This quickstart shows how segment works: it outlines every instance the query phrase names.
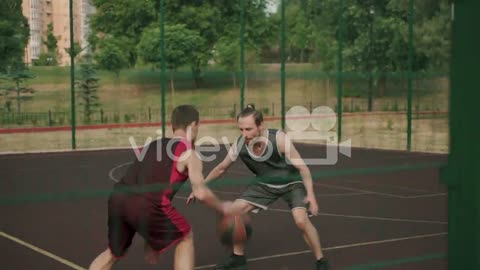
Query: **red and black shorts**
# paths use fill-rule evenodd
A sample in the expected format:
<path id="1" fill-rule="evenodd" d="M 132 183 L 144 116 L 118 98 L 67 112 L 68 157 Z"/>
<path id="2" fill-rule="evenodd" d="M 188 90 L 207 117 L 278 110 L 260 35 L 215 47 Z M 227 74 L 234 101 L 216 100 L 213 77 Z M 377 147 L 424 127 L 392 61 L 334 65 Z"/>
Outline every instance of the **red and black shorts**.
<path id="1" fill-rule="evenodd" d="M 191 231 L 191 227 L 185 218 L 169 203 L 154 203 L 149 199 L 142 196 L 122 194 L 115 194 L 109 197 L 108 206 L 108 237 L 110 250 L 115 257 L 120 257 L 124 256 L 132 242 L 135 233 L 139 233 L 151 247 L 154 251 L 161 252 L 180 241 Z"/>

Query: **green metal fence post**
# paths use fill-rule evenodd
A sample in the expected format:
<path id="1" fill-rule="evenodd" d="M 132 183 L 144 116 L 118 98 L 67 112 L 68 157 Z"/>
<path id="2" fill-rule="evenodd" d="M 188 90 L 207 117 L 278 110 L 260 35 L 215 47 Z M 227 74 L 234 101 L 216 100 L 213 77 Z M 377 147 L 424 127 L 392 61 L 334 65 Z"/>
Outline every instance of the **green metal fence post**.
<path id="1" fill-rule="evenodd" d="M 285 100 L 286 84 L 285 77 L 286 73 L 285 66 L 286 56 L 285 52 L 286 40 L 285 31 L 286 25 L 285 8 L 286 2 L 287 1 L 283 0 L 281 2 L 281 46 L 280 44 L 281 50 L 281 105 L 281 127 L 284 131 L 286 129 L 285 125 L 286 107 Z"/>
<path id="2" fill-rule="evenodd" d="M 161 66 L 161 122 L 162 138 L 166 138 L 166 110 L 165 106 L 166 80 L 166 63 L 164 58 L 165 54 L 164 29 L 165 13 L 165 5 L 164 0 L 160 0 L 160 32 Z"/>
<path id="3" fill-rule="evenodd" d="M 74 38 L 73 15 L 73 0 L 69 0 L 69 21 L 70 27 L 69 25 L 70 31 L 70 58 L 71 62 L 70 71 L 71 93 L 71 143 L 72 149 L 76 149 L 76 118 L 75 111 L 76 113 L 75 104 L 75 58 L 75 53 L 76 55 L 74 44 Z"/>
<path id="4" fill-rule="evenodd" d="M 338 49 L 338 58 L 337 89 L 337 108 L 338 126 L 337 130 L 338 142 L 340 142 L 342 138 L 342 117 L 343 105 L 342 101 L 343 93 L 343 34 L 344 28 L 343 24 L 344 17 L 343 19 L 344 13 L 344 0 L 340 0 L 340 16 L 339 21 L 338 44 L 339 42 Z"/>
<path id="5" fill-rule="evenodd" d="M 442 182 L 448 186 L 448 269 L 480 269 L 480 208 L 480 161 L 479 157 L 480 147 L 478 140 L 480 136 L 480 129 L 478 125 L 478 102 L 480 95 L 478 88 L 478 64 L 480 60 L 480 36 L 475 34 L 472 30 L 472 25 L 480 25 L 480 19 L 478 12 L 480 5 L 479 0 L 464 0 L 454 2 L 452 41 L 450 89 L 450 120 L 449 125 L 450 137 L 450 150 L 447 167 L 442 172 Z"/>
<path id="6" fill-rule="evenodd" d="M 409 0 L 408 23 L 409 36 L 408 41 L 409 45 L 408 56 L 408 90 L 407 99 L 408 97 L 407 104 L 407 151 L 411 151 L 412 126 L 412 107 L 413 85 L 412 83 L 413 79 L 413 34 L 414 12 L 414 0 Z"/>
<path id="7" fill-rule="evenodd" d="M 240 32 L 240 86 L 241 90 L 240 97 L 240 111 L 243 110 L 244 106 L 245 92 L 245 77 L 244 56 L 244 43 L 245 21 L 245 0 L 241 0 L 241 10 L 240 25 L 241 23 Z"/>

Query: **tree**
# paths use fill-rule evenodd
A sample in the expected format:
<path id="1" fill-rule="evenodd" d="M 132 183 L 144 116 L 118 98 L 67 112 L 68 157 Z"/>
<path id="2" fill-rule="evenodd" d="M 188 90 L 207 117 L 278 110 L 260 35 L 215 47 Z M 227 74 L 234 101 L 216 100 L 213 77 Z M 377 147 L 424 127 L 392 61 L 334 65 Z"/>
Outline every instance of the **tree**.
<path id="1" fill-rule="evenodd" d="M 76 81 L 76 86 L 78 90 L 79 101 L 79 105 L 83 106 L 83 111 L 85 120 L 88 124 L 91 120 L 91 116 L 96 110 L 101 105 L 99 101 L 98 91 L 99 85 L 99 78 L 97 77 L 95 68 L 93 64 L 89 55 L 86 55 L 81 63 L 78 77 Z"/>
<path id="2" fill-rule="evenodd" d="M 12 69 L 16 70 L 15 64 L 23 62 L 24 49 L 28 43 L 29 33 L 29 28 L 27 19 L 22 14 L 22 0 L 2 0 L 0 3 L 0 73 L 8 73 Z"/>
<path id="3" fill-rule="evenodd" d="M 213 52 L 218 41 L 223 37 L 227 36 L 238 42 L 240 33 L 241 6 L 240 1 L 206 0 L 204 1 L 184 1 L 168 0 L 166 5 L 167 11 L 166 16 L 170 23 L 181 24 L 185 24 L 187 28 L 198 32 L 205 41 L 203 45 L 193 57 L 191 69 L 197 88 L 201 81 L 201 71 L 207 64 L 209 59 L 213 58 Z M 268 0 L 245 0 L 245 41 L 246 47 L 253 48 L 259 52 L 263 47 L 267 47 L 275 35 L 274 26 L 267 16 L 266 9 Z"/>
<path id="4" fill-rule="evenodd" d="M 415 46 L 419 56 L 426 60 L 425 65 L 425 69 L 433 70 L 446 71 L 449 69 L 450 58 L 451 36 L 450 34 L 452 26 L 451 21 L 451 12 L 449 2 L 448 0 L 435 1 L 429 0 L 427 1 L 416 1 L 415 4 L 417 19 L 415 26 L 414 38 Z"/>
<path id="5" fill-rule="evenodd" d="M 174 82 L 174 74 L 179 67 L 191 63 L 193 55 L 198 51 L 198 48 L 202 46 L 203 40 L 197 32 L 188 29 L 183 25 L 180 24 L 176 25 L 165 25 L 164 44 L 165 42 L 165 59 L 166 65 L 170 72 L 170 83 L 173 100 L 175 91 Z M 159 63 L 161 60 L 160 41 L 160 28 L 152 26 L 143 32 L 141 39 L 137 47 L 138 54 L 146 63 Z"/>
<path id="6" fill-rule="evenodd" d="M 114 72 L 118 79 L 121 69 L 128 67 L 128 53 L 123 49 L 122 44 L 122 40 L 111 37 L 107 37 L 99 42 L 99 50 L 95 55 L 95 59 L 99 67 L 106 70 Z"/>
<path id="7" fill-rule="evenodd" d="M 240 68 L 240 46 L 238 41 L 232 40 L 226 37 L 220 39 L 217 43 L 215 47 L 215 59 L 216 63 L 222 67 L 227 71 L 231 73 L 232 77 L 233 87 L 236 88 L 236 73 Z"/>
<path id="8" fill-rule="evenodd" d="M 90 22 L 91 22 L 92 35 L 101 33 L 104 37 L 111 38 L 121 38 L 126 42 L 123 48 L 127 56 L 129 66 L 134 66 L 137 60 L 136 47 L 140 39 L 142 31 L 155 21 L 155 4 L 158 0 L 145 0 L 141 1 L 135 0 L 94 0 L 92 1 L 96 8 L 96 13 L 92 15 Z M 92 41 L 95 41 L 93 37 Z"/>
<path id="9" fill-rule="evenodd" d="M 57 65 L 57 40 L 53 33 L 53 25 L 51 22 L 47 27 L 47 40 L 42 42 L 47 47 L 47 51 L 41 54 L 40 55 L 38 60 L 34 61 L 35 66 L 36 65 L 45 66 L 52 66 Z"/>
<path id="10" fill-rule="evenodd" d="M 21 112 L 21 103 L 32 98 L 32 94 L 35 92 L 32 88 L 25 85 L 26 81 L 35 77 L 28 70 L 25 66 L 22 67 L 18 66 L 16 70 L 11 72 L 7 75 L 2 76 L 2 80 L 6 80 L 7 82 L 6 86 L 1 87 L 0 90 L 3 90 L 2 96 L 4 96 L 5 100 L 5 105 L 10 112 L 12 101 L 15 101 L 16 105 L 16 112 L 19 113 Z"/>
<path id="11" fill-rule="evenodd" d="M 201 84 L 202 71 L 213 57 L 213 51 L 218 40 L 223 36 L 233 33 L 239 35 L 240 9 L 239 1 L 212 0 L 192 1 L 165 0 L 165 23 L 169 25 L 178 25 L 183 24 L 187 29 L 197 32 L 203 41 L 195 52 L 191 56 L 190 66 L 197 87 Z M 143 36 L 139 35 L 151 25 L 158 23 L 160 9 L 159 0 L 146 0 L 142 1 L 130 0 L 93 0 L 98 12 L 92 17 L 92 26 L 93 32 L 116 38 L 121 37 L 127 37 L 131 45 L 127 49 L 130 66 L 136 65 L 138 44 Z M 270 36 L 275 35 L 272 29 L 272 25 L 268 19 L 265 11 L 268 0 L 246 0 L 246 32 L 245 36 L 246 41 L 256 45 L 258 50 L 267 45 Z"/>

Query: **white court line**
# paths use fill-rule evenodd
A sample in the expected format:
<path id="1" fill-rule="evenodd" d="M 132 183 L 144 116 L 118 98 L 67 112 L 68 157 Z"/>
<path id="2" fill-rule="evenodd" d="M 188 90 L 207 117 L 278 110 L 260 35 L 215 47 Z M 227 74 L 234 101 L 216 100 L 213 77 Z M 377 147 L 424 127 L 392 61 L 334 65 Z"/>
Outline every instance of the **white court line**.
<path id="1" fill-rule="evenodd" d="M 363 195 L 367 195 L 371 193 L 365 192 L 353 192 L 351 193 L 341 193 L 323 194 L 317 194 L 314 196 L 319 197 L 337 197 L 348 196 Z"/>
<path id="2" fill-rule="evenodd" d="M 353 180 L 340 180 L 343 182 L 357 183 L 370 186 L 386 187 L 389 188 L 402 190 L 413 191 L 431 194 L 432 192 L 436 192 L 435 191 L 422 189 L 419 189 L 407 187 L 395 185 L 377 184 L 369 183 L 363 182 L 365 181 Z"/>
<path id="3" fill-rule="evenodd" d="M 369 192 L 355 192 L 351 193 L 343 193 L 325 194 L 315 195 L 318 197 L 334 197 L 347 196 L 362 195 L 369 194 Z M 134 162 L 128 162 L 117 165 L 110 170 L 108 174 L 110 179 L 115 182 L 121 181 L 114 176 L 114 172 L 118 169 L 122 167 L 127 166 L 133 163 Z M 240 195 L 244 193 L 238 192 L 231 192 L 227 191 L 211 190 L 217 193 L 227 194 Z"/>
<path id="4" fill-rule="evenodd" d="M 315 186 L 320 186 L 329 187 L 342 190 L 346 190 L 359 192 L 363 192 L 372 194 L 376 194 L 390 197 L 399 198 L 405 198 L 405 196 L 396 195 L 387 193 L 377 192 L 369 190 L 359 189 L 346 187 L 342 186 L 327 184 L 314 183 Z"/>
<path id="5" fill-rule="evenodd" d="M 110 170 L 108 174 L 110 179 L 113 181 L 118 183 L 121 180 L 116 178 L 115 178 L 113 174 L 115 170 L 116 170 L 122 167 L 132 164 L 134 162 L 125 162 L 127 163 L 123 163 L 114 167 Z"/>
<path id="6" fill-rule="evenodd" d="M 388 218 L 371 216 L 349 215 L 338 214 L 326 213 L 319 212 L 318 215 L 321 216 L 331 216 L 347 218 L 365 219 L 376 220 L 384 221 L 401 222 L 419 223 L 436 224 L 440 224 L 445 225 L 449 222 L 437 221 L 424 220 L 408 219 Z M 291 213 L 291 210 L 281 209 L 269 208 L 267 211 L 283 212 L 287 213 Z M 173 198 L 185 200 L 188 198 L 181 196 L 176 196 Z"/>
<path id="7" fill-rule="evenodd" d="M 73 150 L 69 148 L 67 149 L 40 150 L 26 151 L 23 152 L 9 151 L 0 152 L 0 160 L 6 158 L 10 159 L 14 158 L 23 159 L 28 158 L 32 158 L 30 155 L 33 154 L 42 154 L 42 158 L 46 157 L 66 155 L 75 154 L 89 154 L 89 152 L 104 151 L 97 153 L 102 153 L 111 154 L 107 151 L 126 150 L 131 150 L 131 147 L 105 147 L 103 148 L 97 148 L 77 149 Z M 34 157 L 35 159 L 39 157 Z"/>
<path id="8" fill-rule="evenodd" d="M 348 193 L 325 194 L 315 195 L 321 197 L 334 197 L 360 195 L 375 194 L 390 197 L 405 199 L 423 198 L 428 197 L 443 196 L 448 193 L 438 193 L 417 195 L 409 196 L 405 196 L 379 192 L 369 190 L 353 188 L 346 187 L 342 186 L 327 184 L 314 183 L 315 186 L 322 186 L 329 187 L 341 190 L 355 191 L 356 192 Z M 110 179 L 115 182 L 119 182 L 119 179 L 115 178 L 113 174 L 116 170 L 122 167 L 132 164 L 134 162 L 127 162 L 116 166 L 111 169 L 108 174 Z M 242 194 L 242 193 L 222 191 L 214 190 L 215 192 L 227 194 Z"/>
<path id="9" fill-rule="evenodd" d="M 408 199 L 423 198 L 429 197 L 442 196 L 448 195 L 447 194 L 449 193 L 432 193 L 434 194 L 430 194 L 418 195 L 409 196 L 405 197 Z"/>
<path id="10" fill-rule="evenodd" d="M 354 191 L 365 194 L 375 194 L 389 197 L 405 199 L 411 199 L 431 197 L 443 196 L 449 193 L 436 193 L 417 195 L 408 195 L 408 196 L 392 194 L 390 193 L 378 192 L 369 190 L 353 188 L 335 185 L 321 184 L 317 182 L 313 182 L 315 186 L 323 186 L 330 187 L 342 190 Z M 433 191 L 418 189 L 404 187 L 391 185 L 385 185 L 373 184 L 363 183 L 361 184 L 383 186 L 397 189 L 401 189 L 420 192 L 431 192 Z M 233 173 L 235 174 L 247 176 L 252 176 L 242 171 L 230 170 L 229 173 Z M 341 180 L 344 181 L 356 182 L 360 183 L 359 181 L 349 180 Z"/>
<path id="11" fill-rule="evenodd" d="M 370 193 L 362 192 L 353 192 L 351 193 L 341 193 L 323 194 L 319 194 L 315 196 L 318 197 L 335 197 L 346 196 L 361 195 L 365 195 Z M 240 192 L 233 192 L 214 190 L 213 189 L 211 190 L 215 193 L 227 194 L 240 195 L 244 193 Z"/>
<path id="12" fill-rule="evenodd" d="M 4 231 L 0 231 L 0 236 L 2 236 L 10 240 L 26 247 L 32 249 L 32 250 L 59 262 L 70 267 L 71 268 L 79 270 L 86 270 L 86 269 L 60 257 L 40 248 L 19 239 L 3 232 Z"/>
<path id="13" fill-rule="evenodd" d="M 447 222 L 439 221 L 420 220 L 412 219 L 401 219 L 393 218 L 373 217 L 369 216 L 349 215 L 336 214 L 328 213 L 318 213 L 318 215 L 325 216 L 345 217 L 348 218 L 368 219 L 375 220 L 387 221 L 402 222 L 422 223 L 435 224 L 440 224 L 444 225 L 448 224 Z M 278 209 L 269 209 L 267 210 L 281 212 L 286 212 L 290 213 L 291 211 L 292 210 Z"/>
<path id="14" fill-rule="evenodd" d="M 429 234 L 412 236 L 400 238 L 387 239 L 383 240 L 358 243 L 346 245 L 342 245 L 323 248 L 321 250 L 333 250 L 365 246 L 379 244 L 389 243 L 408 240 L 425 238 L 432 237 L 443 236 L 448 234 L 446 231 L 441 233 Z M 307 254 L 313 252 L 310 250 L 305 250 L 303 251 L 295 252 L 279 254 L 248 259 L 249 262 L 256 261 L 264 260 L 283 257 L 293 256 L 303 254 Z M 215 263 L 210 265 L 206 265 L 197 267 L 194 269 L 203 269 L 210 268 L 215 266 Z"/>
<path id="15" fill-rule="evenodd" d="M 389 197 L 404 199 L 411 199 L 429 197 L 439 196 L 443 196 L 447 194 L 448 193 L 437 193 L 418 195 L 412 195 L 406 196 L 400 195 L 396 195 L 388 193 L 377 192 L 369 190 L 353 188 L 348 187 L 329 184 L 326 184 L 314 183 L 315 186 L 322 186 L 329 187 L 342 190 L 347 190 L 352 191 L 363 192 L 372 194 L 376 194 Z"/>

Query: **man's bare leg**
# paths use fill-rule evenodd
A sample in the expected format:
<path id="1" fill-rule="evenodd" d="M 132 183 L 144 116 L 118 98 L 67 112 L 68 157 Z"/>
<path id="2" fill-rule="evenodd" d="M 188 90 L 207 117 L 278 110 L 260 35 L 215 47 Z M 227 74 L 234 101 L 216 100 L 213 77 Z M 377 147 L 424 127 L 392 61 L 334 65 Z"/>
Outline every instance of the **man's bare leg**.
<path id="1" fill-rule="evenodd" d="M 194 247 L 193 234 L 191 231 L 187 236 L 178 243 L 175 250 L 174 265 L 174 269 L 177 270 L 193 270 L 194 268 Z"/>
<path id="2" fill-rule="evenodd" d="M 297 208 L 292 210 L 293 215 L 295 222 L 297 226 L 302 232 L 305 240 L 312 250 L 317 260 L 323 259 L 323 253 L 321 248 L 320 241 L 318 233 L 316 229 L 311 222 L 308 216 L 306 209 L 302 208 Z"/>
<path id="3" fill-rule="evenodd" d="M 114 257 L 110 250 L 111 249 L 106 249 L 106 250 L 96 257 L 89 267 L 88 269 L 91 270 L 107 270 L 111 269 L 114 264 L 118 259 Z"/>

